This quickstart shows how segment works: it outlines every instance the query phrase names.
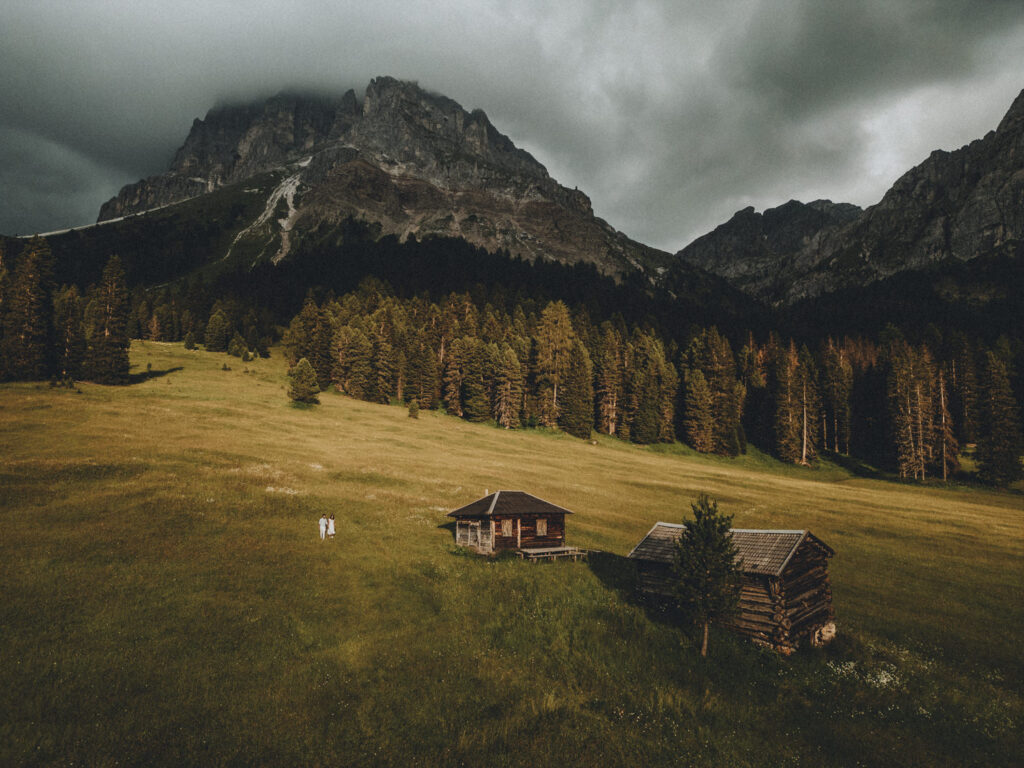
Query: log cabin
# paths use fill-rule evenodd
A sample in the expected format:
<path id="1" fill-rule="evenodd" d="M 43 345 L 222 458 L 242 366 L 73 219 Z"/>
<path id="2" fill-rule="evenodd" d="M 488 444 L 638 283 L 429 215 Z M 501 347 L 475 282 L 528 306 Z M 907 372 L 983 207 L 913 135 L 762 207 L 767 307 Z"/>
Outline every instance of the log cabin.
<path id="1" fill-rule="evenodd" d="M 522 491 L 499 490 L 451 512 L 447 516 L 455 518 L 456 528 L 456 544 L 472 548 L 483 554 L 492 554 L 505 550 L 557 550 L 565 547 L 565 516 L 573 512 Z"/>
<path id="2" fill-rule="evenodd" d="M 742 583 L 738 612 L 719 624 L 785 654 L 790 653 L 804 642 L 817 647 L 831 641 L 836 632 L 827 560 L 835 554 L 831 548 L 807 530 L 789 530 L 731 529 Z M 637 563 L 637 588 L 642 594 L 662 600 L 673 597 L 672 572 L 675 547 L 682 531 L 683 525 L 658 522 L 628 556 Z"/>

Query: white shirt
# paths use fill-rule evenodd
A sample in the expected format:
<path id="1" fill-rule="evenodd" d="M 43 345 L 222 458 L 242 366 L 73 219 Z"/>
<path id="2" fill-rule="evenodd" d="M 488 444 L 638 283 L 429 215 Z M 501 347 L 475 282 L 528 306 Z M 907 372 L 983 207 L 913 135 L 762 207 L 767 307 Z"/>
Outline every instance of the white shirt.
<path id="1" fill-rule="evenodd" d="M 327 522 L 326 518 L 321 517 L 323 518 L 320 518 L 319 525 L 321 533 L 325 532 L 327 528 Z"/>

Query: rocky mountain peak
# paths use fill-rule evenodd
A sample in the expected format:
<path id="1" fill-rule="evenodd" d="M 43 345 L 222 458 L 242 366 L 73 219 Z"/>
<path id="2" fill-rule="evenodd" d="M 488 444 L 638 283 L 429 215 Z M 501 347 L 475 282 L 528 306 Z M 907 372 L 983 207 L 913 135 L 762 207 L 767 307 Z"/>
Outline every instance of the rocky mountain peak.
<path id="1" fill-rule="evenodd" d="M 759 215 L 746 208 L 723 225 L 684 248 L 677 256 L 688 262 L 724 277 L 749 293 L 772 303 L 786 303 L 871 283 L 908 270 L 917 270 L 941 262 L 964 262 L 1005 249 L 1024 238 L 1024 91 L 1020 92 L 996 130 L 953 152 L 935 150 L 926 160 L 900 177 L 877 204 L 862 211 L 856 206 L 820 201 L 805 205 L 792 201 Z"/>
<path id="2" fill-rule="evenodd" d="M 787 255 L 808 245 L 824 229 L 840 226 L 854 219 L 861 211 L 860 207 L 845 203 L 836 204 L 828 200 L 819 200 L 808 203 L 792 200 L 759 214 L 752 206 L 741 209 L 726 223 L 696 240 L 677 254 L 684 261 L 724 277 L 741 289 L 759 297 L 769 295 L 775 276 L 782 268 Z"/>
<path id="3" fill-rule="evenodd" d="M 434 172 L 440 171 L 431 160 L 436 160 L 448 167 L 468 161 L 478 165 L 482 162 L 492 167 L 517 176 L 545 180 L 549 178 L 546 169 L 528 153 L 516 147 L 512 141 L 495 128 L 482 110 L 467 111 L 450 98 L 424 90 L 416 83 L 396 80 L 390 77 L 377 77 L 368 85 L 362 108 L 362 120 L 354 129 L 351 141 L 358 146 L 373 147 L 399 162 L 417 164 L 428 163 Z"/>
<path id="4" fill-rule="evenodd" d="M 1011 106 L 997 127 L 996 132 L 1000 134 L 1004 134 L 1012 132 L 1018 132 L 1024 129 L 1024 90 L 1022 90 L 1015 99 Z"/>

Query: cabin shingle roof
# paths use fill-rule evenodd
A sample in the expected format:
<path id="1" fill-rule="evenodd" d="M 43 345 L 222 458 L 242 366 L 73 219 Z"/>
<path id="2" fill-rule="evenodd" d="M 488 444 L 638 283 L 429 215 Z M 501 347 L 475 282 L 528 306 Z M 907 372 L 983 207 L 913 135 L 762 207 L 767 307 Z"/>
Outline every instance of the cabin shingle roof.
<path id="1" fill-rule="evenodd" d="M 825 549 L 830 554 L 834 553 L 829 547 L 805 530 L 729 529 L 738 553 L 737 558 L 741 572 L 760 575 L 779 576 L 795 552 L 805 540 L 810 539 Z M 680 537 L 683 526 L 679 524 L 657 522 L 647 535 L 630 553 L 628 558 L 670 564 L 673 560 L 675 543 Z"/>
<path id="2" fill-rule="evenodd" d="M 554 514 L 574 514 L 569 510 L 565 509 L 523 491 L 514 491 L 503 490 L 495 492 L 451 512 L 446 516 L 459 517 L 488 517 L 496 515 Z"/>

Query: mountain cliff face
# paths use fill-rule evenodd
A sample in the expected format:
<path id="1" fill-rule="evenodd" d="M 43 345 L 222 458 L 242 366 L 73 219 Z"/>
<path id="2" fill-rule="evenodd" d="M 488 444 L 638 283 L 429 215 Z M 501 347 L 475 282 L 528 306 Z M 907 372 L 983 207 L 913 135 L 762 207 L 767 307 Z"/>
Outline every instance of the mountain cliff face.
<path id="1" fill-rule="evenodd" d="M 739 211 L 727 222 L 692 243 L 678 254 L 684 260 L 724 277 L 740 289 L 757 296 L 771 296 L 776 290 L 776 269 L 791 255 L 807 247 L 818 233 L 825 229 L 840 226 L 856 219 L 863 210 L 850 204 L 835 204 L 825 199 L 806 204 L 792 200 L 783 205 L 757 214 L 752 206 Z"/>
<path id="2" fill-rule="evenodd" d="M 381 76 L 370 83 L 360 104 L 353 90 L 337 98 L 279 95 L 260 105 L 218 108 L 196 122 L 167 173 L 127 186 L 100 209 L 100 222 L 172 204 L 271 174 L 273 185 L 257 184 L 250 194 L 267 195 L 263 213 L 237 234 L 231 249 L 278 262 L 304 237 L 316 232 L 319 236 L 351 217 L 372 223 L 381 235 L 461 237 L 473 244 L 527 258 L 544 257 L 568 263 L 589 262 L 611 275 L 636 266 L 660 267 L 671 257 L 632 241 L 595 217 L 586 194 L 560 186 L 539 162 L 494 128 L 483 111 L 467 112 L 453 100 L 426 91 L 413 84 Z"/>
<path id="3" fill-rule="evenodd" d="M 803 299 L 869 284 L 899 273 L 953 260 L 963 262 L 1012 248 L 1024 238 L 1024 90 L 994 132 L 954 152 L 937 151 L 898 180 L 879 203 L 862 211 L 853 206 L 820 201 L 806 205 L 794 201 L 759 215 L 749 208 L 736 214 L 732 220 L 687 246 L 676 255 L 686 262 L 723 276 L 750 294 L 769 302 L 790 304 Z"/>

